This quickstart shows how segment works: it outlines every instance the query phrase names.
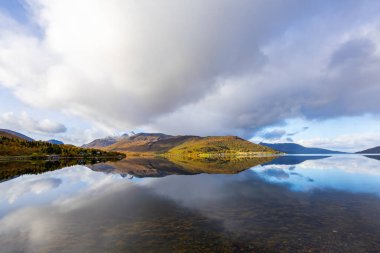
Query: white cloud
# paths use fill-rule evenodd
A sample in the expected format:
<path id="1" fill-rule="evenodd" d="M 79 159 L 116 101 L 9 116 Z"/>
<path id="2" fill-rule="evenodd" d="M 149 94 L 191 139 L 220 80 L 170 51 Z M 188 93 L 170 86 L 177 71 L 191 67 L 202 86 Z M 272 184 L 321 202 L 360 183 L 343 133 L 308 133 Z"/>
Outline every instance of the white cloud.
<path id="1" fill-rule="evenodd" d="M 25 131 L 38 133 L 53 134 L 66 132 L 66 128 L 63 124 L 47 119 L 38 120 L 34 119 L 28 114 L 25 111 L 18 115 L 12 112 L 7 112 L 0 115 L 0 124 L 1 128 L 7 128 L 12 130 L 21 131 Z"/>
<path id="2" fill-rule="evenodd" d="M 351 152 L 355 152 L 364 150 L 369 148 L 373 148 L 376 143 L 379 144 L 380 142 L 380 133 L 357 133 L 355 134 L 343 135 L 339 135 L 335 137 L 328 138 L 322 137 L 306 139 L 301 139 L 296 142 L 300 144 L 309 147 L 314 147 L 332 149 L 342 151 Z"/>
<path id="3" fill-rule="evenodd" d="M 29 0 L 35 20 L 40 26 L 43 35 L 33 35 L 25 28 L 0 15 L 0 22 L 5 22 L 0 31 L 0 83 L 10 89 L 23 101 L 34 106 L 56 109 L 71 113 L 115 129 L 143 127 L 148 129 L 173 133 L 251 135 L 254 130 L 293 117 L 326 118 L 374 113 L 379 113 L 379 92 L 380 45 L 379 16 L 380 4 L 374 1 L 347 1 L 343 3 L 327 1 L 250 1 L 208 0 L 180 1 L 168 0 L 157 2 L 146 1 L 94 0 Z"/>
<path id="4" fill-rule="evenodd" d="M 301 164 L 296 166 L 303 170 L 299 172 L 304 172 L 308 170 L 325 170 L 323 171 L 332 170 L 339 170 L 343 172 L 348 174 L 361 175 L 365 174 L 369 177 L 375 176 L 378 177 L 380 176 L 380 172 L 378 168 L 379 162 L 378 160 L 366 158 L 365 156 L 357 155 L 348 155 L 344 156 L 333 156 L 326 159 L 314 160 L 308 160 Z M 324 175 L 324 173 L 320 173 L 320 175 Z M 380 194 L 380 192 L 377 193 Z"/>

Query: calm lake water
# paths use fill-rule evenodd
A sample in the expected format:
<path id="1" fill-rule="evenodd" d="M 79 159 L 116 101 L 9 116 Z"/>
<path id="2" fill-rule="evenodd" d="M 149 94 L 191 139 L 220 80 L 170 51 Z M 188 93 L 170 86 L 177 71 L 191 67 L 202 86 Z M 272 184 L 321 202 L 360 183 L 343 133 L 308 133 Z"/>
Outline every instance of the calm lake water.
<path id="1" fill-rule="evenodd" d="M 15 171 L 19 167 L 26 173 L 37 173 L 41 174 L 5 173 L 0 182 L 0 252 L 204 252 L 380 252 L 380 161 L 378 156 L 367 157 L 356 155 L 339 155 L 335 156 L 290 156 L 280 157 L 245 170 L 236 163 L 231 165 L 238 169 L 235 174 L 197 174 L 196 165 L 192 165 L 190 170 L 184 171 L 167 162 L 136 160 L 71 166 L 62 168 L 44 165 L 48 171 L 24 169 L 29 166 L 21 163 L 3 163 L 1 170 Z"/>

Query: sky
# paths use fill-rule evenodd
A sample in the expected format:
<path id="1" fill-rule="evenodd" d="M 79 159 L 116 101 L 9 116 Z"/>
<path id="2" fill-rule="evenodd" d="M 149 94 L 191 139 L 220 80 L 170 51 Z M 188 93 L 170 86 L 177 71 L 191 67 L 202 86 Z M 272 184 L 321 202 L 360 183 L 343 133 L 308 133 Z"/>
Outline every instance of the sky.
<path id="1" fill-rule="evenodd" d="M 0 127 L 19 131 L 36 139 L 57 139 L 79 145 L 97 138 L 129 132 L 162 132 L 170 134 L 223 135 L 236 135 L 257 142 L 296 142 L 304 145 L 348 151 L 355 151 L 380 145 L 380 16 L 380 1 L 339 0 L 335 1 L 318 0 L 193 0 L 189 1 L 167 0 L 156 1 L 140 0 L 0 0 Z"/>

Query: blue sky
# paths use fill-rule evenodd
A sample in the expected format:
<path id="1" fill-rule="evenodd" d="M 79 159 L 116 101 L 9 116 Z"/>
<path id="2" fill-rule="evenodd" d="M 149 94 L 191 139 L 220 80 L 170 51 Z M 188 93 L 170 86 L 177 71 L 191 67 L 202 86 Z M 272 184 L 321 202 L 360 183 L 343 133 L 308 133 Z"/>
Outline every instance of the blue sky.
<path id="1" fill-rule="evenodd" d="M 14 0 L 8 1 L 6 0 L 2 0 L 1 3 L 1 11 L 6 13 L 6 14 L 10 15 L 15 19 L 16 19 L 21 22 L 26 22 L 28 18 L 28 15 L 25 9 L 25 5 L 23 1 L 21 0 Z"/>
<path id="2" fill-rule="evenodd" d="M 354 151 L 380 145 L 379 93 L 380 70 L 380 4 L 375 1 L 302 1 L 298 0 L 280 1 L 252 1 L 206 0 L 182 1 L 166 0 L 158 2 L 143 1 L 83 0 L 51 1 L 47 0 L 11 1 L 1 0 L 0 5 L 0 128 L 9 128 L 27 134 L 36 139 L 59 139 L 69 143 L 82 144 L 96 138 L 131 131 L 152 131 L 172 134 L 237 135 L 255 141 L 279 142 L 292 141 L 305 145 L 349 151 Z"/>

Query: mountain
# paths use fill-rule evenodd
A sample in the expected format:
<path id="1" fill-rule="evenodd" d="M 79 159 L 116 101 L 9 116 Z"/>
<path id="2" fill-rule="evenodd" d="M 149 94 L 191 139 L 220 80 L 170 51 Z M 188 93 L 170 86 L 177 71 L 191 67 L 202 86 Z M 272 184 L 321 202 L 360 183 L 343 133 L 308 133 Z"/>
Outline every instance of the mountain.
<path id="1" fill-rule="evenodd" d="M 179 155 L 190 155 L 213 154 L 231 154 L 238 155 L 241 153 L 247 154 L 248 153 L 254 154 L 258 152 L 263 153 L 275 153 L 277 152 L 267 147 L 266 147 L 247 141 L 235 136 L 214 136 L 204 137 L 189 135 L 180 135 L 174 136 L 161 133 L 140 133 L 136 134 L 132 132 L 131 134 L 125 134 L 119 137 L 109 137 L 102 139 L 98 139 L 88 144 L 83 145 L 82 147 L 93 148 L 99 148 L 108 151 L 113 151 L 125 153 L 131 155 L 154 155 L 158 154 Z"/>
<path id="2" fill-rule="evenodd" d="M 195 154 L 199 155 L 204 154 L 228 154 L 232 155 L 247 154 L 254 154 L 258 152 L 263 153 L 276 153 L 273 149 L 260 145 L 253 143 L 235 136 L 210 136 L 208 137 L 200 137 L 191 139 L 181 144 L 176 146 L 168 151 L 167 154 L 184 155 L 190 155 Z"/>
<path id="3" fill-rule="evenodd" d="M 355 153 L 362 154 L 380 154 L 380 146 L 378 146 L 373 148 L 372 148 L 357 152 Z"/>
<path id="4" fill-rule="evenodd" d="M 129 154 L 142 155 L 168 154 L 169 155 L 190 155 L 213 154 L 225 154 L 254 153 L 260 152 L 275 153 L 275 151 L 269 148 L 258 145 L 234 136 L 219 136 L 203 137 L 188 135 L 183 135 L 173 136 L 160 133 L 141 133 L 131 136 L 117 139 L 115 143 L 101 148 L 108 151 L 115 151 Z"/>
<path id="5" fill-rule="evenodd" d="M 53 139 L 45 141 L 52 144 L 60 145 L 62 145 L 65 144 L 61 141 Z"/>
<path id="6" fill-rule="evenodd" d="M 99 139 L 95 139 L 95 140 L 87 144 L 82 145 L 81 147 L 84 148 L 100 148 L 108 146 L 113 144 L 117 142 L 118 138 L 117 137 L 113 137 L 109 136 L 109 137 Z"/>
<path id="7" fill-rule="evenodd" d="M 130 131 L 130 132 L 122 134 L 121 137 L 130 137 L 134 135 L 135 135 L 137 134 L 133 131 Z"/>
<path id="8" fill-rule="evenodd" d="M 197 136 L 173 136 L 160 133 L 140 133 L 126 138 L 122 138 L 118 139 L 116 143 L 105 147 L 102 149 L 109 151 L 115 151 L 127 153 L 140 153 L 151 154 L 164 153 L 176 146 L 180 145 L 182 143 L 191 139 L 202 138 Z"/>
<path id="9" fill-rule="evenodd" d="M 84 148 L 101 148 L 109 146 L 118 142 L 124 139 L 127 139 L 135 135 L 136 135 L 132 130 L 131 132 L 125 133 L 120 136 L 110 136 L 103 138 L 96 139 L 93 141 L 87 144 L 85 144 L 80 147 Z"/>
<path id="10" fill-rule="evenodd" d="M 17 132 L 11 130 L 5 129 L 0 129 L 0 137 L 5 137 L 17 139 L 21 140 L 30 141 L 34 141 L 33 139 L 27 136 Z"/>
<path id="11" fill-rule="evenodd" d="M 266 143 L 261 143 L 259 144 L 273 149 L 282 152 L 289 154 L 344 154 L 344 152 L 328 150 L 328 149 L 317 148 L 313 148 L 305 147 L 301 145 L 293 143 L 272 143 L 274 144 Z"/>

